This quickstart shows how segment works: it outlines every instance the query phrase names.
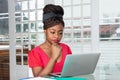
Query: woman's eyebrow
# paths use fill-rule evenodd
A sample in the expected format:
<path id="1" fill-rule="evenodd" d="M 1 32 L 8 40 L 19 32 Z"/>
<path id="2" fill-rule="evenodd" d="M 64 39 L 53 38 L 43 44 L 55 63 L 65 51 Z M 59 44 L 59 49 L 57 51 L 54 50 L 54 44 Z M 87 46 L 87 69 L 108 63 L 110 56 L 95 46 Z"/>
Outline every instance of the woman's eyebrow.
<path id="1" fill-rule="evenodd" d="M 54 30 L 55 32 L 55 29 L 51 29 L 49 30 Z"/>
<path id="2" fill-rule="evenodd" d="M 63 31 L 62 28 L 61 30 L 57 30 L 59 31 Z M 52 30 L 57 31 L 54 29 L 49 29 Z"/>
<path id="3" fill-rule="evenodd" d="M 58 31 L 62 31 L 64 30 L 60 30 Z"/>

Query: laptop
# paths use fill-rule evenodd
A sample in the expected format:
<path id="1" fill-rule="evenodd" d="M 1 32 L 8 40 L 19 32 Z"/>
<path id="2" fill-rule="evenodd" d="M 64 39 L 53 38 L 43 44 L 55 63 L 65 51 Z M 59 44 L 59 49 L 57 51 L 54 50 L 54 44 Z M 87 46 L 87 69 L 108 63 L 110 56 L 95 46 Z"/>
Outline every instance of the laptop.
<path id="1" fill-rule="evenodd" d="M 100 56 L 100 53 L 85 53 L 83 54 L 77 54 L 67 55 L 65 60 L 63 68 L 61 73 L 50 73 L 51 76 L 58 77 L 67 77 L 72 76 L 85 75 L 92 74 L 93 73 L 95 69 Z"/>

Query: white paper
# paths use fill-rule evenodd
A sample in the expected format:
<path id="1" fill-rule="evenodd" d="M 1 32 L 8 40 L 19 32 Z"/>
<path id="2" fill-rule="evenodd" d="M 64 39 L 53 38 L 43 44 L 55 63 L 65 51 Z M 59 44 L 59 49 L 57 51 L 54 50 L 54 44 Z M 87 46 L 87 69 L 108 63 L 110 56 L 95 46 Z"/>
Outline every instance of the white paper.
<path id="1" fill-rule="evenodd" d="M 29 78 L 19 79 L 22 80 L 56 80 L 54 79 L 41 77 L 35 77 L 33 78 Z"/>

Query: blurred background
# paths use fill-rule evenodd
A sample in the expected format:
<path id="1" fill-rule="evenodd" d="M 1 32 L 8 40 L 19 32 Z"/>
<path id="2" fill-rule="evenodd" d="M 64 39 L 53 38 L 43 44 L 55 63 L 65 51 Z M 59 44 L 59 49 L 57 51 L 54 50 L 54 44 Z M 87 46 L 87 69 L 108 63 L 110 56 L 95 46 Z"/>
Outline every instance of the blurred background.
<path id="1" fill-rule="evenodd" d="M 67 43 L 71 48 L 73 52 L 73 54 L 88 53 L 101 53 L 101 56 L 97 66 L 101 68 L 103 70 L 102 73 L 106 73 L 106 71 L 113 71 L 113 66 L 115 71 L 116 70 L 120 70 L 120 17 L 120 8 L 119 10 L 120 4 L 119 6 L 120 1 L 118 0 L 0 0 L 0 80 L 17 80 L 24 77 L 30 76 L 31 74 L 28 67 L 27 58 L 28 52 L 34 47 L 38 45 L 44 41 L 44 37 L 42 19 L 42 10 L 45 5 L 50 3 L 53 4 L 61 5 L 64 9 L 64 13 L 65 28 L 62 40 L 61 42 Z M 106 77 L 102 77 L 101 80 L 102 80 Z"/>

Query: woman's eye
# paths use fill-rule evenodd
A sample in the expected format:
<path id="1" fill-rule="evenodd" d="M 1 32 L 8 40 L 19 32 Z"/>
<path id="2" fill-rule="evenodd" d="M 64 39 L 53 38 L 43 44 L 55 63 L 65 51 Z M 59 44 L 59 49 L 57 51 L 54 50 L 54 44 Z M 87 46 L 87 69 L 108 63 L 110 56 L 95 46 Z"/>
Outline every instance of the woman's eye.
<path id="1" fill-rule="evenodd" d="M 55 32 L 50 32 L 53 34 L 55 34 Z"/>
<path id="2" fill-rule="evenodd" d="M 62 33 L 64 32 L 59 32 L 60 35 L 64 34 Z"/>

